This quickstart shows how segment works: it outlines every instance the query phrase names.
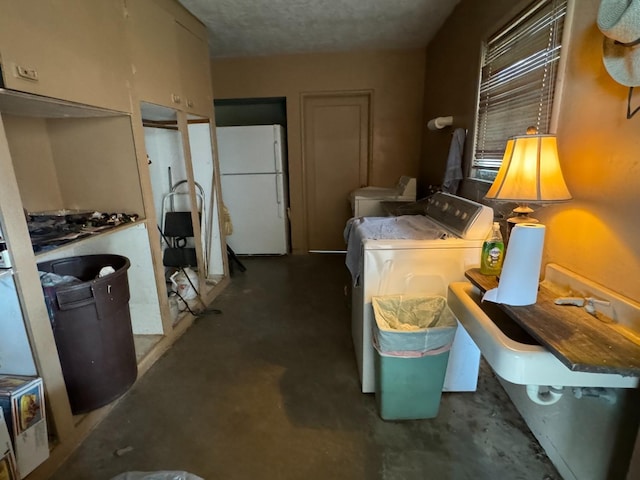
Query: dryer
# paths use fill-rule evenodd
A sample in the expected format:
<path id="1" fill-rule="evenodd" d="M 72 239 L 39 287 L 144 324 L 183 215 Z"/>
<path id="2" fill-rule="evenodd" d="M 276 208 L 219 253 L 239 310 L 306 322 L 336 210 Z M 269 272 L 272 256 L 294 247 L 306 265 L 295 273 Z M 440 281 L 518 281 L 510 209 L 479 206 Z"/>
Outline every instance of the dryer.
<path id="1" fill-rule="evenodd" d="M 395 188 L 387 188 L 371 186 L 360 188 L 351 192 L 349 199 L 351 204 L 353 217 L 378 216 L 386 216 L 382 207 L 382 202 L 396 201 L 397 202 L 416 202 L 416 178 L 405 176 L 401 176 Z"/>
<path id="2" fill-rule="evenodd" d="M 351 219 L 345 231 L 348 245 L 346 263 L 352 275 L 352 332 L 359 374 L 363 392 L 375 392 L 374 351 L 372 343 L 373 310 L 371 300 L 373 296 L 397 294 L 436 295 L 446 297 L 449 283 L 463 280 L 466 269 L 479 266 L 482 244 L 493 223 L 493 212 L 491 208 L 461 197 L 440 192 L 414 205 L 420 214 L 395 217 L 372 217 Z M 449 358 L 443 391 L 475 391 L 477 386 L 480 352 L 465 329 L 459 324 Z"/>

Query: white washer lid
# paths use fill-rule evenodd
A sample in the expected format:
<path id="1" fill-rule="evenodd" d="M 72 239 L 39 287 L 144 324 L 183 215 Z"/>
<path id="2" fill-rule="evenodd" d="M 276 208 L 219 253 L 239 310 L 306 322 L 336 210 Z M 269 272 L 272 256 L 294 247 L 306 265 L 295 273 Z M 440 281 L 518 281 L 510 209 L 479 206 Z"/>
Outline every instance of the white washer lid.
<path id="1" fill-rule="evenodd" d="M 396 188 L 370 187 L 370 186 L 357 189 L 350 193 L 350 197 L 352 200 L 357 198 L 380 199 L 394 198 L 400 195 Z"/>
<path id="2" fill-rule="evenodd" d="M 392 188 L 371 186 L 364 187 L 357 189 L 350 193 L 349 198 L 352 204 L 357 199 L 399 200 L 400 201 L 416 201 L 416 178 L 405 176 L 401 176 L 396 186 Z"/>

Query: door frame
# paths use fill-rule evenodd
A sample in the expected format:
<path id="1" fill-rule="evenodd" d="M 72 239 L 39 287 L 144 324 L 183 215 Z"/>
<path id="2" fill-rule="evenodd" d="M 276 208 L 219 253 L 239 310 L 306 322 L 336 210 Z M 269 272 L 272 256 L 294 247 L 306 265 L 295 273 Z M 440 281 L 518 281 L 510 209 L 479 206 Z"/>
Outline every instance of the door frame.
<path id="1" fill-rule="evenodd" d="M 355 90 L 319 91 L 301 92 L 299 97 L 300 107 L 300 130 L 301 152 L 302 198 L 302 218 L 304 241 L 303 250 L 308 253 L 309 249 L 308 209 L 308 194 L 306 186 L 307 176 L 307 164 L 305 142 L 305 103 L 307 99 L 313 98 L 334 97 L 365 96 L 368 98 L 369 116 L 369 121 L 367 137 L 367 160 L 366 165 L 367 169 L 365 182 L 369 184 L 371 178 L 373 166 L 373 151 L 374 99 L 374 89 L 357 89 Z"/>

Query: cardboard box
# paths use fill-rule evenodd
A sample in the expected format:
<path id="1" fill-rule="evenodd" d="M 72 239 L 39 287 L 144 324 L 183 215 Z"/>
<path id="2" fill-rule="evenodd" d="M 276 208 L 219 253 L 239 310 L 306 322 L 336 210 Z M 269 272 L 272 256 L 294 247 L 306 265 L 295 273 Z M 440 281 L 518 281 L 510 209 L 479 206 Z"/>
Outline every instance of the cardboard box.
<path id="1" fill-rule="evenodd" d="M 0 403 L 13 445 L 19 478 L 23 478 L 49 457 L 48 441 L 42 379 L 33 377 L 6 375 L 0 375 Z"/>
<path id="2" fill-rule="evenodd" d="M 0 480 L 17 480 L 18 478 L 16 463 L 9 432 L 4 418 L 3 409 L 0 407 Z"/>

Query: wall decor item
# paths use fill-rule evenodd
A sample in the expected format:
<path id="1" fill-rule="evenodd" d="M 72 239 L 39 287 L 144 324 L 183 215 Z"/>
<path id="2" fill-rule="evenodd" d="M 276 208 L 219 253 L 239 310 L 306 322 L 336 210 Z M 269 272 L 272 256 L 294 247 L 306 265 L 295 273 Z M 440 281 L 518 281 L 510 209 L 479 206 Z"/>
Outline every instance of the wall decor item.
<path id="1" fill-rule="evenodd" d="M 598 27 L 605 36 L 603 44 L 603 62 L 607 71 L 615 81 L 629 88 L 627 108 L 627 119 L 631 118 L 640 110 L 638 106 L 631 112 L 631 103 L 634 87 L 640 86 L 640 0 L 602 0 L 599 8 L 597 22 Z"/>

